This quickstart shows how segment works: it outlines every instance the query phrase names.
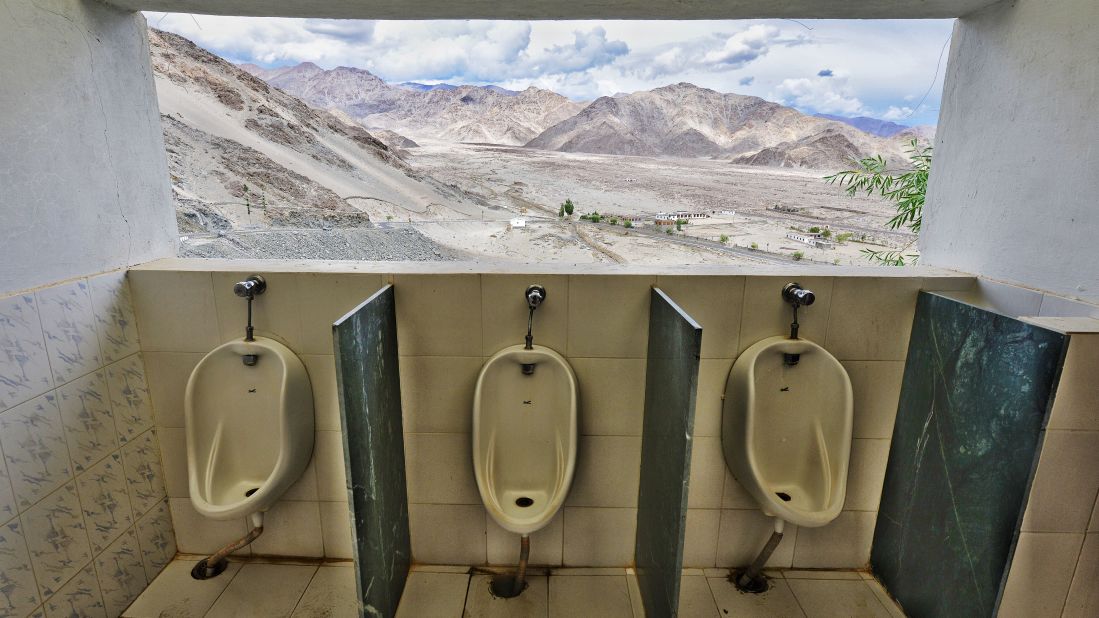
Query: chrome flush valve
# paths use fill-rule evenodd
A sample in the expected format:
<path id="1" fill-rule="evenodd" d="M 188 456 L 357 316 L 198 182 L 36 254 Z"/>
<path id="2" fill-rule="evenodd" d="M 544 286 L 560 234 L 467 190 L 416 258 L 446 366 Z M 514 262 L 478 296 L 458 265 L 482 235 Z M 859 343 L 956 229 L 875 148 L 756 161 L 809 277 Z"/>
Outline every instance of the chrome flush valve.
<path id="1" fill-rule="evenodd" d="M 528 306 L 531 309 L 537 309 L 540 304 L 546 299 L 546 291 L 544 287 L 539 285 L 530 285 L 525 292 Z"/>
<path id="2" fill-rule="evenodd" d="M 809 306 L 815 302 L 815 294 L 811 291 L 802 287 L 799 283 L 793 282 L 785 285 L 782 290 L 782 298 L 793 307 L 793 321 L 791 324 L 790 339 L 798 339 L 799 324 L 797 312 L 799 307 L 804 306 Z M 796 354 L 784 353 L 784 365 L 791 366 L 797 365 L 800 359 L 800 354 Z"/>

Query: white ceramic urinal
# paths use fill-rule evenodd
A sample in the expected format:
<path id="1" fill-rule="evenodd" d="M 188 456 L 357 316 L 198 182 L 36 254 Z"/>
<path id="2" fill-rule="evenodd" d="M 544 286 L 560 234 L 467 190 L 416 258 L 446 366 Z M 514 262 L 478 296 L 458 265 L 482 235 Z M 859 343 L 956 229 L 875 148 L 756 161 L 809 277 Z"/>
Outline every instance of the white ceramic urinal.
<path id="1" fill-rule="evenodd" d="M 800 526 L 815 527 L 826 525 L 838 516 L 844 504 L 852 434 L 853 402 L 849 377 L 839 361 L 817 344 L 804 339 L 791 339 L 779 336 L 763 340 L 750 347 L 736 360 L 727 381 L 723 413 L 722 445 L 726 461 L 733 475 L 756 500 L 766 514 Z"/>
<path id="2" fill-rule="evenodd" d="M 473 409 L 473 455 L 476 480 L 484 505 L 494 520 L 506 530 L 525 536 L 547 525 L 559 509 L 568 493 L 574 473 L 577 448 L 577 413 L 578 389 L 575 374 L 565 359 L 552 349 L 536 345 L 529 350 L 517 345 L 503 349 L 486 362 L 477 381 Z"/>
<path id="3" fill-rule="evenodd" d="M 274 340 L 257 336 L 254 341 L 236 340 L 219 346 L 202 359 L 191 374 L 186 390 L 185 417 L 190 497 L 193 505 L 200 514 L 215 519 L 229 519 L 261 513 L 271 507 L 302 474 L 311 458 L 314 441 L 314 409 L 310 381 L 302 362 L 291 350 Z"/>

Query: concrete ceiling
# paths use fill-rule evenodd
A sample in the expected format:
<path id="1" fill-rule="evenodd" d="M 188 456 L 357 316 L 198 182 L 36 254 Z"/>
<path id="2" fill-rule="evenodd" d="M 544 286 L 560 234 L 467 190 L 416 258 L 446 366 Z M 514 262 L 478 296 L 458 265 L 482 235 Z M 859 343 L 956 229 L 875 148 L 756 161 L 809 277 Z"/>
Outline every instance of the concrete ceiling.
<path id="1" fill-rule="evenodd" d="M 380 19 L 667 19 L 828 18 L 858 19 L 901 18 L 945 18 L 958 17 L 995 3 L 999 0 L 630 0 L 202 0 L 107 0 L 123 9 L 224 15 Z"/>

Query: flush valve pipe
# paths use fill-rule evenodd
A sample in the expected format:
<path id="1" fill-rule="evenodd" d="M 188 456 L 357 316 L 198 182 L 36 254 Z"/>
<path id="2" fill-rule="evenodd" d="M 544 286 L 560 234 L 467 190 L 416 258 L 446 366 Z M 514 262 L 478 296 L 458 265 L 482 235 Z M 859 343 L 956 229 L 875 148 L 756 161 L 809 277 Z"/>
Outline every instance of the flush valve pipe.
<path id="1" fill-rule="evenodd" d="M 757 557 L 748 568 L 742 571 L 734 571 L 730 574 L 730 578 L 738 590 L 751 593 L 762 593 L 769 589 L 769 585 L 766 576 L 762 574 L 764 566 L 780 543 L 783 536 L 784 520 L 775 517 L 774 531 Z"/>
<path id="2" fill-rule="evenodd" d="M 245 341 L 254 342 L 254 330 L 252 322 L 252 303 L 256 296 L 265 293 L 267 286 L 265 279 L 259 275 L 252 275 L 243 281 L 239 282 L 234 285 L 234 293 L 238 296 L 247 299 L 247 321 Z M 253 356 L 250 363 L 246 357 L 245 364 L 250 365 L 255 365 L 255 360 Z"/>
<path id="3" fill-rule="evenodd" d="M 811 291 L 802 287 L 799 283 L 793 282 L 785 285 L 782 290 L 782 299 L 792 306 L 793 312 L 793 319 L 791 326 L 790 339 L 798 339 L 799 326 L 798 317 L 798 308 L 802 306 L 809 306 L 815 302 L 815 294 Z M 795 354 L 784 354 L 784 365 L 791 366 L 798 364 L 801 355 Z"/>
<path id="4" fill-rule="evenodd" d="M 545 301 L 547 293 L 544 287 L 540 285 L 531 285 L 526 289 L 525 296 L 529 308 L 528 319 L 528 326 L 525 341 L 525 349 L 529 350 L 533 350 L 533 337 L 532 333 L 533 317 L 535 310 Z"/>

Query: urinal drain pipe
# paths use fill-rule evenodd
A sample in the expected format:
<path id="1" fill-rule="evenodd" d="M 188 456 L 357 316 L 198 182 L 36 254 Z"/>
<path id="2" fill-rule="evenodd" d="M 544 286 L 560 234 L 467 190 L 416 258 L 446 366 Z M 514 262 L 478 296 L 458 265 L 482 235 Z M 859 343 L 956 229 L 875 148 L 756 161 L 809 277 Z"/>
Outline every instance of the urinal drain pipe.
<path id="1" fill-rule="evenodd" d="M 525 586 L 525 579 L 529 556 L 530 548 L 530 540 L 528 535 L 521 535 L 521 550 L 517 574 L 514 581 L 513 596 L 518 596 L 523 590 Z"/>
<path id="2" fill-rule="evenodd" d="M 747 569 L 739 573 L 734 572 L 730 577 L 739 590 L 752 593 L 759 593 L 764 592 L 768 589 L 767 578 L 761 574 L 764 566 L 775 550 L 783 537 L 784 520 L 776 518 L 774 530 L 761 552 Z"/>
<path id="3" fill-rule="evenodd" d="M 232 553 L 250 544 L 258 538 L 263 532 L 263 513 L 254 513 L 250 517 L 254 527 L 243 537 L 223 547 L 213 554 L 197 563 L 191 572 L 192 578 L 202 580 L 212 578 L 225 571 L 228 565 L 227 556 Z"/>

